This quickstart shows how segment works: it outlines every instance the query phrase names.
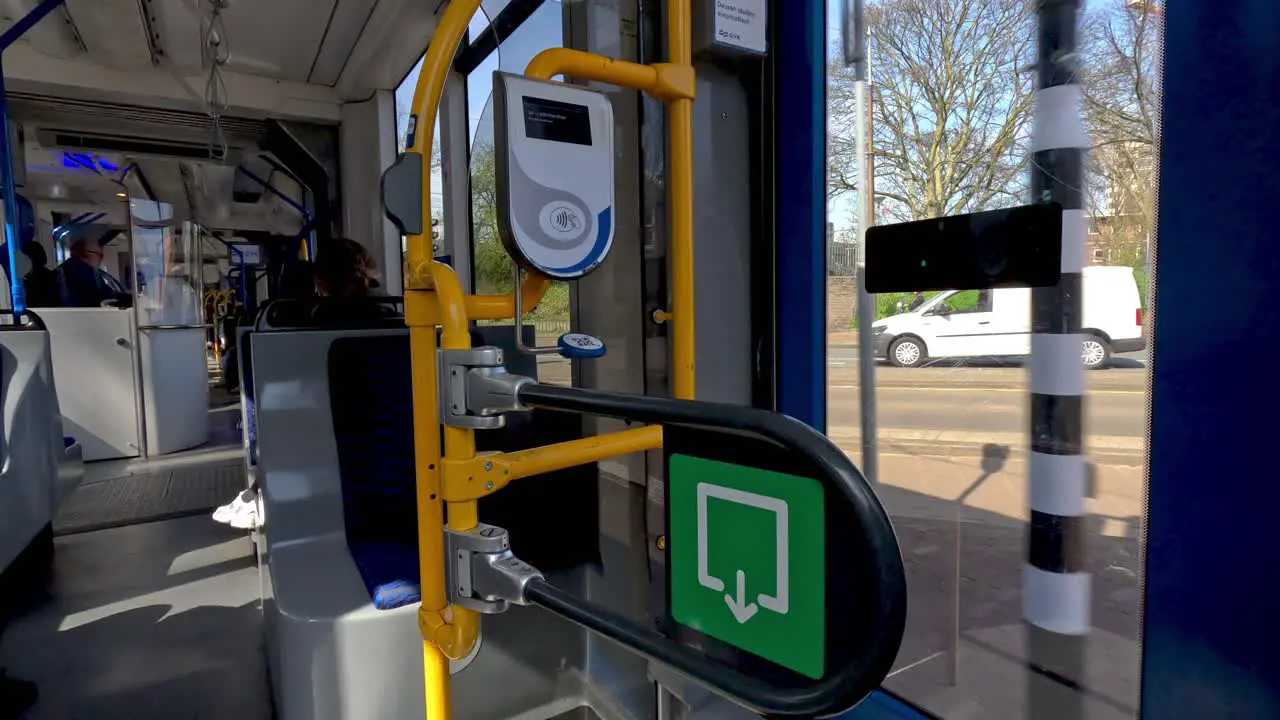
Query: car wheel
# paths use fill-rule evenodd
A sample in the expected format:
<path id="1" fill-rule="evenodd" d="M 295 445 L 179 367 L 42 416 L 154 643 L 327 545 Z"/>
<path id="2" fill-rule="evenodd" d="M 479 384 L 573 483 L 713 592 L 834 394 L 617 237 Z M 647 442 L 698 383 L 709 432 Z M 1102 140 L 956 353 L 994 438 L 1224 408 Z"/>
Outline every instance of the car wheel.
<path id="1" fill-rule="evenodd" d="M 917 367 L 925 361 L 926 355 L 923 343 L 916 338 L 904 337 L 893 342 L 889 349 L 888 355 L 891 362 L 898 367 Z"/>
<path id="2" fill-rule="evenodd" d="M 1107 341 L 1100 337 L 1091 335 L 1086 337 L 1082 344 L 1082 363 L 1086 369 L 1099 369 L 1107 366 L 1111 357 L 1111 349 Z"/>

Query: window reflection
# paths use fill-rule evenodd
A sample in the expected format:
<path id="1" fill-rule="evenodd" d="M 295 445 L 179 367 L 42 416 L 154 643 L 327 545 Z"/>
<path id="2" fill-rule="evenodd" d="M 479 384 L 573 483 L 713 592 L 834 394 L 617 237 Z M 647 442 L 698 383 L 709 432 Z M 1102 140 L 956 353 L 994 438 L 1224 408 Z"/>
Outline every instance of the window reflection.
<path id="1" fill-rule="evenodd" d="M 132 258 L 136 277 L 129 277 L 129 282 L 136 281 L 138 323 L 142 327 L 167 326 L 198 326 L 202 324 L 201 268 L 202 264 L 200 237 L 202 228 L 191 222 L 174 223 L 172 207 L 166 203 L 136 199 L 131 204 Z"/>

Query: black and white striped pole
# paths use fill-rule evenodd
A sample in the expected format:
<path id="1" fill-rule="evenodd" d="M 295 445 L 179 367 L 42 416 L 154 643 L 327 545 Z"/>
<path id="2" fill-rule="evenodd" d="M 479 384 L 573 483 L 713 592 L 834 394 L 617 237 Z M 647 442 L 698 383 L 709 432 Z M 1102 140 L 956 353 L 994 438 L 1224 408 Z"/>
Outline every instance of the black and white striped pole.
<path id="1" fill-rule="evenodd" d="M 1077 51 L 1080 0 L 1038 0 L 1037 86 L 1032 136 L 1031 202 L 1057 202 L 1062 208 L 1061 278 L 1056 287 L 1032 289 L 1031 319 L 1029 496 L 1031 516 L 1027 565 L 1024 572 L 1023 615 L 1027 628 L 1029 668 L 1028 717 L 1078 720 L 1084 716 L 1082 691 L 1086 643 L 1090 626 L 1091 580 L 1085 564 L 1085 501 L 1088 473 L 1083 453 L 1085 373 L 1082 363 L 1082 272 L 1085 255 L 1086 221 L 1083 205 L 1084 157 L 1090 142 L 1082 118 Z"/>

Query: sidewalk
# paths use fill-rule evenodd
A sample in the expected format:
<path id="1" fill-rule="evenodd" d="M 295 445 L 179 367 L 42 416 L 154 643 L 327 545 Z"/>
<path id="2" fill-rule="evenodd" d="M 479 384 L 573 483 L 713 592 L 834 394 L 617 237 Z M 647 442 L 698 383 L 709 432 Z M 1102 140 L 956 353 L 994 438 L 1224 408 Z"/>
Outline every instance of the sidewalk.
<path id="1" fill-rule="evenodd" d="M 828 333 L 828 347 L 855 348 L 858 346 L 858 335 L 856 331 L 836 331 Z"/>
<path id="2" fill-rule="evenodd" d="M 877 446 L 881 453 L 904 453 L 914 455 L 950 457 L 980 457 L 988 444 L 1007 448 L 1011 457 L 1024 457 L 1027 451 L 1028 435 L 1020 432 L 972 431 L 940 429 L 896 428 L 876 428 Z M 1146 445 L 1145 438 L 1137 436 L 1109 436 L 1096 435 L 1085 438 L 1085 456 L 1092 461 L 1117 465 L 1142 465 L 1145 460 Z M 841 449 L 856 456 L 861 450 L 861 431 L 857 426 L 835 426 L 828 429 L 828 436 Z"/>

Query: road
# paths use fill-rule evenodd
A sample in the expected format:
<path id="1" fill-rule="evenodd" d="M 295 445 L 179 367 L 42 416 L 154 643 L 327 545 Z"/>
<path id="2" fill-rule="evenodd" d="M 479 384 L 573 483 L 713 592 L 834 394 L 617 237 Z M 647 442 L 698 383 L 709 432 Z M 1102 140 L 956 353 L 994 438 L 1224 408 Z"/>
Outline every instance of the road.
<path id="1" fill-rule="evenodd" d="M 1027 432 L 1027 370 L 1016 363 L 984 361 L 940 363 L 926 368 L 898 368 L 883 363 L 876 367 L 877 422 L 880 428 L 940 429 L 1003 434 Z M 1145 434 L 1146 390 L 1145 352 L 1117 357 L 1113 369 L 1087 372 L 1086 433 L 1091 436 L 1142 438 Z M 833 429 L 858 427 L 860 414 L 856 348 L 831 348 L 828 363 L 829 426 Z"/>
<path id="2" fill-rule="evenodd" d="M 877 427 L 882 444 L 888 442 L 919 444 L 926 441 L 951 445 L 995 443 L 1020 448 L 1026 444 L 1027 420 L 1027 370 L 1016 362 L 983 361 L 941 362 L 922 368 L 898 368 L 883 363 L 876 367 Z M 1110 457 L 1128 454 L 1129 465 L 1141 462 L 1146 421 L 1146 353 L 1136 353 L 1117 357 L 1111 369 L 1087 372 L 1086 431 L 1092 449 L 1105 450 Z M 831 435 L 847 442 L 860 433 L 860 398 L 856 348 L 834 347 L 828 351 L 828 424 Z M 541 364 L 544 382 L 568 382 L 568 363 L 549 358 Z"/>

